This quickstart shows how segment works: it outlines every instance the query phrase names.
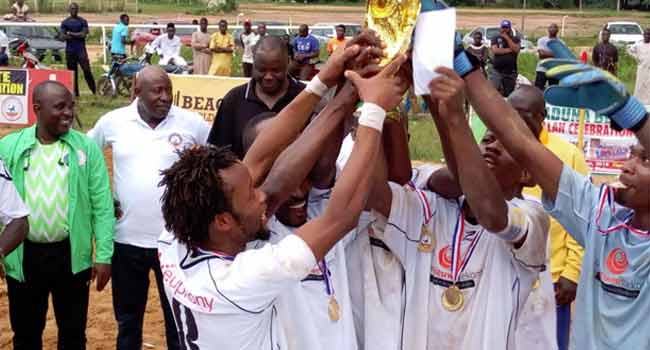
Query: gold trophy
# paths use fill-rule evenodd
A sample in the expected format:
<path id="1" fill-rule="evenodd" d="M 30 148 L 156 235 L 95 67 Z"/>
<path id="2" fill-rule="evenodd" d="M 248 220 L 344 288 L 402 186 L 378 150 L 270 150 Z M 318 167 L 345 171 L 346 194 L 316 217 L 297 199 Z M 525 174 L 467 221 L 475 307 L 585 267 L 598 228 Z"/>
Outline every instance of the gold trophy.
<path id="1" fill-rule="evenodd" d="M 421 5 L 420 0 L 368 0 L 366 18 L 366 24 L 368 28 L 374 30 L 386 45 L 386 57 L 379 64 L 384 65 L 394 58 L 397 54 L 406 52 L 410 45 L 412 34 Z"/>

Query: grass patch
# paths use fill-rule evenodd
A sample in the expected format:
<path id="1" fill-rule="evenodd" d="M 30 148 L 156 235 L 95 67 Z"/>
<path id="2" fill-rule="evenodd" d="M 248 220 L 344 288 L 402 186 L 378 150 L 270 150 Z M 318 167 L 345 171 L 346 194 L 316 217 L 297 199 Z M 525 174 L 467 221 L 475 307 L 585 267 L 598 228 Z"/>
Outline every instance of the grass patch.
<path id="1" fill-rule="evenodd" d="M 434 162 L 441 162 L 444 158 L 438 134 L 434 124 L 431 118 L 429 116 L 419 119 L 411 119 L 409 122 L 409 136 L 410 134 L 409 144 L 410 156 L 412 160 L 418 160 Z"/>

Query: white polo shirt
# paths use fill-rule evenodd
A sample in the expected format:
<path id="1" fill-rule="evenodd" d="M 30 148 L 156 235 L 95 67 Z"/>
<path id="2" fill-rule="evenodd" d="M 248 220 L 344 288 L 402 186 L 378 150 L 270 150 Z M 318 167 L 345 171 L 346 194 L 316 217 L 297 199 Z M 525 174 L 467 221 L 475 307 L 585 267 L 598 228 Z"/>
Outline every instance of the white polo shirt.
<path id="1" fill-rule="evenodd" d="M 101 148 L 112 147 L 113 173 L 113 189 L 115 197 L 120 203 L 123 215 L 117 222 L 115 228 L 115 241 L 144 248 L 156 248 L 158 238 L 164 227 L 160 201 L 163 191 L 158 185 L 162 178 L 160 172 L 170 167 L 178 158 L 178 151 L 195 144 L 205 144 L 210 130 L 210 125 L 197 114 L 172 106 L 167 117 L 154 129 L 141 119 L 137 110 L 137 100 L 128 106 L 112 111 L 101 117 L 92 130 L 87 133 Z"/>
<path id="2" fill-rule="evenodd" d="M 392 206 L 384 234 L 386 244 L 405 267 L 406 301 L 402 339 L 405 350 L 515 349 L 515 330 L 522 307 L 545 260 L 545 251 L 548 228 L 548 218 L 539 204 L 530 201 L 515 199 L 509 202 L 509 222 L 505 232 L 519 238 L 527 232 L 526 240 L 521 247 L 515 248 L 512 243 L 501 238 L 503 234 L 494 234 L 464 220 L 464 238 L 461 244 L 461 258 L 470 250 L 471 241 L 476 240 L 472 254 L 460 276 L 458 284 L 465 298 L 464 308 L 457 311 L 447 311 L 442 304 L 442 294 L 451 283 L 451 240 L 457 225 L 460 210 L 459 201 L 447 200 L 435 194 L 392 184 Z M 423 224 L 433 235 L 433 250 L 429 252 L 418 250 Z"/>
<path id="3" fill-rule="evenodd" d="M 297 236 L 290 235 L 275 244 L 265 244 L 259 249 L 249 249 L 233 257 L 199 249 L 191 252 L 170 233 L 164 232 L 160 237 L 158 249 L 165 293 L 171 306 L 180 340 L 184 349 L 207 349 L 234 350 L 287 349 L 286 338 L 279 324 L 277 300 L 300 282 L 316 263 L 315 257 L 307 244 Z"/>
<path id="4" fill-rule="evenodd" d="M 14 219 L 29 216 L 29 210 L 22 200 L 14 185 L 11 175 L 0 158 L 0 227 L 9 224 Z"/>

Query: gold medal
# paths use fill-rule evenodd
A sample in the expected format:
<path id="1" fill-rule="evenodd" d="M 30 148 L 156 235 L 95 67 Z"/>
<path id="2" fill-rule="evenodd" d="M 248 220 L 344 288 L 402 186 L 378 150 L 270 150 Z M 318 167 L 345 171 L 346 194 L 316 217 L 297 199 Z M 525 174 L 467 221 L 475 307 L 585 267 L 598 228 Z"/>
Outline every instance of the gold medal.
<path id="1" fill-rule="evenodd" d="M 336 322 L 340 319 L 340 308 L 338 303 L 335 297 L 331 296 L 329 301 L 328 308 L 328 314 L 331 321 Z"/>
<path id="2" fill-rule="evenodd" d="M 541 283 L 540 279 L 538 277 L 534 282 L 532 288 L 534 290 L 538 289 L 540 287 Z"/>
<path id="3" fill-rule="evenodd" d="M 435 244 L 435 240 L 433 235 L 429 229 L 426 225 L 423 225 L 422 227 L 420 240 L 417 247 L 420 252 L 427 253 L 432 252 L 434 248 Z"/>
<path id="4" fill-rule="evenodd" d="M 443 292 L 442 297 L 442 304 L 445 309 L 449 311 L 454 312 L 460 310 L 464 305 L 464 296 L 460 289 L 454 284 L 449 287 Z"/>

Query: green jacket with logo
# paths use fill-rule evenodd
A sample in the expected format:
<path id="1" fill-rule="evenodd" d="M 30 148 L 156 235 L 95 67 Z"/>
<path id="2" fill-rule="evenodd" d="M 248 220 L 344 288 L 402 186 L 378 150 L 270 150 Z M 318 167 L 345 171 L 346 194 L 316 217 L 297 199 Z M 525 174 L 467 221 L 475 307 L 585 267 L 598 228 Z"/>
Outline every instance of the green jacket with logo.
<path id="1" fill-rule="evenodd" d="M 113 240 L 115 220 L 113 202 L 108 173 L 103 155 L 97 144 L 83 134 L 74 130 L 71 130 L 60 138 L 70 150 L 68 158 L 69 174 L 69 204 L 68 213 L 69 235 L 71 248 L 72 272 L 77 273 L 92 267 L 93 261 L 93 241 L 96 248 L 95 262 L 99 263 L 110 264 L 113 252 Z M 36 144 L 36 125 L 10 134 L 0 140 L 0 156 L 11 173 L 16 187 L 21 197 L 25 200 L 25 173 L 29 167 L 29 154 Z M 23 270 L 23 246 L 22 244 L 4 259 L 7 275 L 21 282 L 25 280 Z"/>

